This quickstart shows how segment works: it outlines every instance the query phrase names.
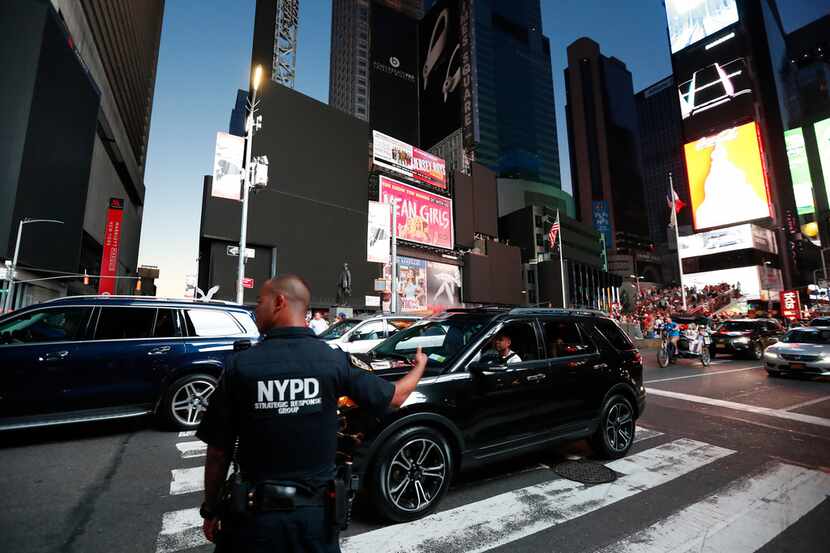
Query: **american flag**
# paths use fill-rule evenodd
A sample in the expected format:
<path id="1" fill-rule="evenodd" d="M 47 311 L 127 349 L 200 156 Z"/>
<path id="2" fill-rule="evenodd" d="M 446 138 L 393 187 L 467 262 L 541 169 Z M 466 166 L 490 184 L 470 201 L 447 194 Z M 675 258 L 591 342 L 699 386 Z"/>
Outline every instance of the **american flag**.
<path id="1" fill-rule="evenodd" d="M 557 220 L 553 223 L 551 227 L 548 235 L 550 242 L 551 249 L 554 249 L 556 246 L 557 237 L 560 231 L 560 224 L 558 214 L 557 215 Z"/>

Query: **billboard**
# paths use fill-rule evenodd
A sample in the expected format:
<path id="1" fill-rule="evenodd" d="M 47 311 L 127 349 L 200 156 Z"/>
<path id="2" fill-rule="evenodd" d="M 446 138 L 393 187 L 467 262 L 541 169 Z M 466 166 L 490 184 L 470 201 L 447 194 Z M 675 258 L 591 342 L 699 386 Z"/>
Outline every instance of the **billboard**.
<path id="1" fill-rule="evenodd" d="M 452 207 L 452 200 L 381 175 L 380 180 L 380 202 L 395 205 L 394 221 L 398 239 L 438 248 L 454 249 Z"/>
<path id="2" fill-rule="evenodd" d="M 111 295 L 115 293 L 116 281 L 115 277 L 117 273 L 124 205 L 124 200 L 120 198 L 110 198 L 108 206 L 102 255 L 98 293 Z"/>
<path id="3" fill-rule="evenodd" d="M 679 236 L 679 250 L 681 259 L 752 248 L 777 254 L 777 248 L 773 233 L 768 229 L 750 224 L 743 224 L 721 229 L 702 232 L 687 236 Z"/>
<path id="4" fill-rule="evenodd" d="M 461 306 L 461 290 L 462 284 L 460 267 L 454 265 L 398 256 L 398 285 L 399 309 L 404 312 L 442 311 L 448 308 Z M 384 278 L 387 283 L 387 291 L 390 280 L 390 267 L 387 263 L 384 267 Z M 384 302 L 384 310 L 390 310 L 389 301 L 387 296 Z"/>
<path id="5" fill-rule="evenodd" d="M 370 87 L 369 118 L 372 127 L 412 143 L 418 143 L 418 64 L 417 55 L 418 21 L 396 10 L 375 2 L 370 5 L 370 27 L 371 31 L 370 52 Z"/>
<path id="6" fill-rule="evenodd" d="M 461 127 L 463 133 L 463 142 L 465 147 L 473 146 L 475 139 L 475 65 L 473 57 L 473 28 L 471 0 L 439 0 L 422 19 L 419 26 L 419 35 L 420 121 L 420 146 L 430 148 Z"/>
<path id="7" fill-rule="evenodd" d="M 771 213 L 770 198 L 763 160 L 763 153 L 756 123 L 750 122 L 686 144 L 684 148 L 692 207 L 693 223 L 696 230 L 706 229 L 770 217 Z"/>
<path id="8" fill-rule="evenodd" d="M 594 228 L 604 237 L 606 249 L 612 249 L 614 245 L 611 229 L 608 203 L 605 199 L 598 201 L 592 201 L 592 220 Z"/>
<path id="9" fill-rule="evenodd" d="M 378 131 L 373 131 L 373 160 L 374 164 L 398 173 L 423 184 L 443 190 L 447 190 L 446 167 L 443 159 L 414 147 L 409 144 L 386 135 Z"/>
<path id="10" fill-rule="evenodd" d="M 684 273 L 683 278 L 683 285 L 696 287 L 700 289 L 708 285 L 718 285 L 724 283 L 737 287 L 747 299 L 757 299 L 761 297 L 761 292 L 767 295 L 772 291 L 777 292 L 783 289 L 783 283 L 780 269 L 754 265 L 742 267 L 703 272 L 695 273 Z"/>
<path id="11" fill-rule="evenodd" d="M 788 159 L 798 215 L 804 215 L 814 213 L 813 188 L 802 129 L 798 128 L 784 132 Z"/>
<path id="12" fill-rule="evenodd" d="M 732 120 L 753 114 L 753 96 L 752 83 L 745 57 L 736 57 L 719 61 L 697 68 L 689 74 L 684 75 L 678 87 L 679 100 L 686 136 L 693 137 L 727 120 Z"/>
<path id="13" fill-rule="evenodd" d="M 814 126 L 819 153 L 826 190 L 830 199 L 830 118 L 815 123 Z"/>
<path id="14" fill-rule="evenodd" d="M 432 309 L 441 310 L 451 307 L 461 306 L 461 270 L 459 266 L 429 261 L 427 265 L 427 292 L 428 304 Z"/>
<path id="15" fill-rule="evenodd" d="M 665 4 L 668 22 L 671 53 L 673 54 L 739 21 L 738 8 L 735 0 L 665 0 Z"/>
<path id="16" fill-rule="evenodd" d="M 799 294 L 798 290 L 785 290 L 780 292 L 780 304 L 782 316 L 788 319 L 797 320 L 801 318 L 801 307 Z"/>
<path id="17" fill-rule="evenodd" d="M 240 201 L 243 172 L 244 138 L 218 131 L 216 141 L 211 196 L 229 199 Z"/>
<path id="18" fill-rule="evenodd" d="M 367 256 L 367 261 L 372 262 L 389 263 L 391 237 L 391 210 L 388 204 L 373 201 L 369 201 L 368 206 Z"/>

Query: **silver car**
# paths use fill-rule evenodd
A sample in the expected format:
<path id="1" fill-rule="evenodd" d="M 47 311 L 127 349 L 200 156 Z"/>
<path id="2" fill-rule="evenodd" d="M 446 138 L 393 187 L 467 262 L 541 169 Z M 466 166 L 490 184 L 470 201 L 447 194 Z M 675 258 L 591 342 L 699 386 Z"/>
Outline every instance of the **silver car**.
<path id="1" fill-rule="evenodd" d="M 826 376 L 830 375 L 830 327 L 802 327 L 790 329 L 779 342 L 770 346 L 765 350 L 764 357 L 765 368 L 770 376 L 791 375 Z"/>

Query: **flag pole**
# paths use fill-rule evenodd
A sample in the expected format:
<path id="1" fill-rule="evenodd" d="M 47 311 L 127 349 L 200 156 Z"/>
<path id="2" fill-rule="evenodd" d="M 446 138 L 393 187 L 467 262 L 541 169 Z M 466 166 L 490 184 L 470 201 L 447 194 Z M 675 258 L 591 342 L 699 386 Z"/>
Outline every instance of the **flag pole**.
<path id="1" fill-rule="evenodd" d="M 687 305 L 685 288 L 683 284 L 683 269 L 682 260 L 680 255 L 679 238 L 679 226 L 677 221 L 677 217 L 674 200 L 675 195 L 672 172 L 669 172 L 668 175 L 670 187 L 670 196 L 672 200 L 671 211 L 671 222 L 674 229 L 676 240 L 676 246 L 679 274 L 682 304 L 683 311 L 687 312 Z"/>
<path id="2" fill-rule="evenodd" d="M 567 308 L 566 301 L 565 279 L 564 268 L 563 256 L 562 235 L 562 227 L 559 210 L 557 208 L 557 223 L 559 227 L 558 237 L 559 241 L 560 274 L 561 275 L 562 295 L 562 304 L 563 308 Z"/>

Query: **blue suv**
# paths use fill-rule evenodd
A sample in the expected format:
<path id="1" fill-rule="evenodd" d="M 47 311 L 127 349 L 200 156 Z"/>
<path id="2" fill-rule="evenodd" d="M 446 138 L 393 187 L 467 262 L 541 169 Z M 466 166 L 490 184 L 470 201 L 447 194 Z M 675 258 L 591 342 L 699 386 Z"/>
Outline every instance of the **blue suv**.
<path id="1" fill-rule="evenodd" d="M 134 296 L 80 296 L 63 298 L 25 308 L 0 318 L 0 430 L 12 429 L 155 414 L 171 426 L 180 429 L 196 428 L 228 356 L 234 349 L 252 344 L 260 338 L 252 313 L 239 305 L 213 301 L 172 300 Z"/>

